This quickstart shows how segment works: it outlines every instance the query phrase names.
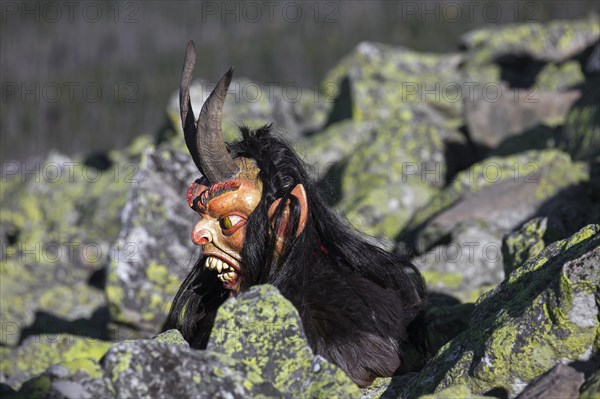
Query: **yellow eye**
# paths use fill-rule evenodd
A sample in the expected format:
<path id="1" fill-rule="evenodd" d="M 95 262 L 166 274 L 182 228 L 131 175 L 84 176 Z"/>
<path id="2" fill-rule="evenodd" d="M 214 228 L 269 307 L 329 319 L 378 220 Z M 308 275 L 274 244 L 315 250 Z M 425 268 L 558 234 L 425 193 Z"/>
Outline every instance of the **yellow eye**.
<path id="1" fill-rule="evenodd" d="M 225 230 L 230 230 L 243 220 L 243 218 L 237 215 L 231 215 L 223 217 L 220 221 L 221 227 L 221 228 Z"/>
<path id="2" fill-rule="evenodd" d="M 233 222 L 232 222 L 230 217 L 228 216 L 226 216 L 226 217 L 222 219 L 222 225 L 225 229 L 229 229 L 233 227 Z"/>

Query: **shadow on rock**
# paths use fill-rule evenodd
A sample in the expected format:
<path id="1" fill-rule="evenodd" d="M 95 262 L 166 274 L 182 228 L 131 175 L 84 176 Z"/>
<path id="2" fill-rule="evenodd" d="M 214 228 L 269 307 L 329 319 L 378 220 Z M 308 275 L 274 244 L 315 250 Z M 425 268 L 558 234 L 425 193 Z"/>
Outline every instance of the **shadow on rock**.
<path id="1" fill-rule="evenodd" d="M 107 340 L 109 336 L 107 327 L 109 319 L 109 312 L 107 307 L 102 307 L 95 310 L 89 319 L 81 318 L 69 321 L 51 314 L 41 311 L 36 312 L 34 324 L 22 330 L 19 342 L 20 345 L 26 338 L 34 335 L 47 334 L 67 334 L 103 340 Z"/>

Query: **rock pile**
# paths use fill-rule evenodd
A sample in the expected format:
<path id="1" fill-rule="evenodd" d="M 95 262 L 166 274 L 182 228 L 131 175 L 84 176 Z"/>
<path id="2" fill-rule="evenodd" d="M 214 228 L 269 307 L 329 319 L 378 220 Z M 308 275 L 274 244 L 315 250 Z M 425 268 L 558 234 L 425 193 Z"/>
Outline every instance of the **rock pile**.
<path id="1" fill-rule="evenodd" d="M 599 395 L 600 199 L 600 30 L 597 17 L 582 21 L 511 25 L 466 33 L 462 50 L 451 54 L 426 54 L 375 43 L 362 43 L 326 75 L 318 91 L 304 91 L 296 103 L 280 96 L 252 101 L 244 95 L 228 96 L 223 130 L 233 139 L 238 122 L 254 127 L 273 121 L 306 159 L 334 208 L 389 250 L 409 255 L 422 271 L 430 291 L 430 306 L 423 315 L 429 352 L 413 360 L 424 367 L 418 372 L 378 381 L 361 392 L 336 366 L 313 354 L 306 341 L 297 310 L 272 286 L 256 286 L 221 307 L 206 351 L 192 350 L 176 330 L 159 334 L 173 296 L 198 255 L 188 235 L 196 217 L 184 202 L 186 187 L 198 174 L 184 148 L 176 100 L 166 108 L 170 125 L 155 138 L 142 137 L 126 150 L 75 160 L 53 153 L 45 160 L 6 164 L 2 172 L 0 239 L 2 246 L 0 320 L 0 391 L 3 397 L 244 397 L 260 395 L 282 397 L 479 397 L 541 397 L 549 392 L 592 398 Z M 191 91 L 196 110 L 210 88 L 198 81 Z M 232 87 L 248 87 L 252 82 L 240 79 Z"/>

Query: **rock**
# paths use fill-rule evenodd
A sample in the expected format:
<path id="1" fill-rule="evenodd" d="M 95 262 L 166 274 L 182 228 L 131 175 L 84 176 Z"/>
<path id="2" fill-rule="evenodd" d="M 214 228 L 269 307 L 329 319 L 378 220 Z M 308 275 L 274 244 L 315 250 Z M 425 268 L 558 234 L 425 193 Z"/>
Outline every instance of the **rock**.
<path id="1" fill-rule="evenodd" d="M 424 114 L 406 114 L 407 120 L 388 120 L 379 127 L 366 145 L 360 146 L 348 158 L 341 177 L 341 199 L 339 207 L 350 222 L 371 234 L 377 234 L 392 238 L 398 234 L 419 206 L 433 196 L 437 190 L 445 184 L 446 163 L 442 138 L 446 129 L 441 125 L 431 122 Z"/>
<path id="2" fill-rule="evenodd" d="M 419 209 L 398 239 L 413 243 L 419 254 L 427 251 L 443 240 L 447 238 L 458 224 L 481 222 L 500 232 L 507 233 L 515 229 L 534 216 L 550 215 L 566 207 L 583 194 L 575 187 L 587 179 L 584 165 L 572 162 L 567 154 L 557 150 L 545 150 L 527 152 L 508 157 L 491 157 L 458 174 L 450 184 L 433 197 L 427 205 Z M 502 242 L 497 241 L 499 249 Z"/>
<path id="3" fill-rule="evenodd" d="M 543 67 L 541 71 L 537 75 L 535 83 L 533 87 L 538 90 L 543 91 L 563 91 L 573 87 L 584 82 L 585 78 L 580 65 L 577 61 L 572 60 L 560 64 L 550 63 Z"/>
<path id="4" fill-rule="evenodd" d="M 597 89 L 600 84 L 600 75 L 596 74 L 588 79 L 582 87 L 582 96 L 575 104 L 566 116 L 565 123 L 562 130 L 562 135 L 559 142 L 559 147 L 563 149 L 570 154 L 573 159 L 589 161 L 594 159 L 600 157 L 600 95 Z"/>
<path id="5" fill-rule="evenodd" d="M 185 340 L 179 331 L 175 329 L 172 329 L 161 333 L 155 336 L 153 339 L 159 342 L 189 346 L 189 344 Z"/>
<path id="6" fill-rule="evenodd" d="M 582 21 L 559 21 L 546 24 L 505 25 L 464 35 L 465 52 L 430 54 L 374 43 L 362 43 L 333 69 L 315 90 L 262 86 L 245 79 L 234 79 L 225 107 L 223 126 L 228 141 L 238 137 L 238 123 L 256 127 L 274 121 L 276 134 L 297 140 L 294 145 L 315 168 L 322 187 L 331 186 L 326 199 L 353 223 L 378 236 L 410 244 L 431 291 L 430 304 L 415 325 L 424 345 L 406 354 L 415 371 L 433 357 L 423 370 L 377 381 L 361 392 L 339 368 L 311 352 L 296 309 L 271 286 L 259 286 L 227 301 L 219 311 L 207 350 L 192 350 L 177 330 L 169 330 L 149 340 L 130 340 L 159 333 L 174 294 L 199 253 L 189 237 L 195 216 L 185 203 L 186 187 L 199 175 L 184 146 L 176 94 L 167 108 L 168 121 L 154 147 L 152 136 L 142 136 L 126 150 L 93 153 L 82 161 L 53 153 L 48 159 L 1 165 L 0 263 L 0 394 L 4 397 L 249 397 L 419 397 L 475 397 L 479 395 L 540 396 L 549 382 L 558 384 L 549 393 L 571 395 L 560 390 L 581 377 L 560 366 L 565 363 L 585 371 L 586 381 L 580 388 L 582 397 L 598 397 L 600 377 L 597 369 L 600 226 L 583 226 L 600 220 L 600 157 L 598 97 L 598 17 Z M 196 80 L 191 90 L 196 116 L 213 84 Z M 496 103 L 484 98 L 481 90 L 487 84 L 503 90 Z M 127 340 L 114 345 L 91 337 Z M 478 84 L 472 98 L 466 92 L 470 83 Z"/>
<path id="7" fill-rule="evenodd" d="M 594 47 L 585 64 L 585 71 L 589 74 L 596 73 L 600 72 L 600 43 L 597 43 Z"/>
<path id="8" fill-rule="evenodd" d="M 110 343 L 90 338 L 64 334 L 58 335 L 39 335 L 29 337 L 17 348 L 5 353 L 0 361 L 0 369 L 6 377 L 5 383 L 14 389 L 18 389 L 26 381 L 41 374 L 51 366 L 61 364 L 72 373 L 82 370 L 94 374 L 95 365 L 110 347 Z"/>
<path id="9" fill-rule="evenodd" d="M 476 91 L 472 101 L 467 101 L 465 106 L 466 120 L 470 136 L 475 143 L 488 148 L 494 148 L 504 140 L 521 133 L 540 124 L 554 126 L 562 124 L 569 110 L 581 94 L 577 89 L 565 92 L 541 91 L 536 88 L 511 90 L 506 84 L 493 84 L 489 90 Z"/>
<path id="10" fill-rule="evenodd" d="M 592 399 L 597 398 L 600 394 L 600 369 L 597 369 L 584 383 L 581 387 L 580 392 L 581 392 L 580 399 Z"/>
<path id="11" fill-rule="evenodd" d="M 559 364 L 535 379 L 521 392 L 517 399 L 540 399 L 563 398 L 579 398 L 579 389 L 584 381 L 584 375 L 573 368 L 564 364 Z"/>
<path id="12" fill-rule="evenodd" d="M 301 397 L 325 396 L 330 397 L 358 397 L 359 390 L 344 372 L 318 355 L 314 355 L 308 344 L 302 328 L 302 323 L 296 308 L 273 287 L 268 285 L 256 286 L 234 298 L 230 298 L 219 309 L 207 348 L 228 358 L 234 359 L 240 364 L 246 365 L 248 378 L 247 388 L 256 387 L 255 393 L 278 396 Z M 266 392 L 265 387 L 270 387 Z"/>
<path id="13" fill-rule="evenodd" d="M 513 24 L 475 30 L 463 35 L 462 42 L 466 49 L 479 64 L 487 63 L 506 55 L 527 56 L 541 61 L 562 62 L 580 53 L 597 42 L 600 37 L 600 30 L 598 17 L 594 15 L 586 20 L 572 21 L 554 21 L 544 24 L 536 22 L 523 24 Z"/>
<path id="14" fill-rule="evenodd" d="M 504 272 L 507 276 L 514 270 L 532 257 L 537 255 L 545 246 L 544 237 L 547 227 L 547 218 L 534 218 L 523 225 L 520 229 L 515 231 L 503 238 L 502 249 L 504 268 Z"/>
<path id="15" fill-rule="evenodd" d="M 449 243 L 436 246 L 417 258 L 413 259 L 413 263 L 418 267 L 425 279 L 428 290 L 432 292 L 448 294 L 465 302 L 474 302 L 480 295 L 494 287 L 504 279 L 503 260 L 500 243 L 502 239 L 502 232 L 494 226 L 484 222 L 466 222 L 457 224 L 452 230 Z"/>
<path id="16" fill-rule="evenodd" d="M 458 54 L 425 54 L 401 47 L 392 47 L 377 43 L 363 42 L 349 55 L 330 71 L 323 82 L 336 88 L 341 88 L 336 91 L 341 93 L 345 78 L 349 85 L 352 104 L 352 118 L 357 121 L 374 120 L 384 120 L 397 117 L 403 112 L 410 112 L 415 105 L 422 105 L 428 108 L 435 109 L 450 117 L 460 117 L 462 108 L 461 98 L 462 94 L 461 84 L 466 77 L 458 70 L 462 57 Z"/>
<path id="17" fill-rule="evenodd" d="M 185 200 L 186 191 L 190 183 L 201 175 L 188 155 L 165 147 L 156 149 L 149 149 L 143 157 L 138 180 L 134 183 L 128 195 L 126 204 L 121 215 L 122 228 L 111 255 L 106 287 L 112 321 L 132 326 L 148 335 L 156 334 L 160 329 L 169 310 L 171 301 L 200 251 L 193 244 L 190 237 L 194 214 L 189 208 Z"/>
<path id="18" fill-rule="evenodd" d="M 42 374 L 26 382 L 16 396 L 37 394 L 44 397 L 94 397 L 98 394 L 113 397 L 223 397 L 241 398 L 261 396 L 294 398 L 299 397 L 357 397 L 360 391 L 343 371 L 319 356 L 313 354 L 303 333 L 298 312 L 273 286 L 255 286 L 235 298 L 231 298 L 219 309 L 207 350 L 192 350 L 175 329 L 158 335 L 155 340 L 137 340 L 118 343 L 110 347 L 104 356 L 107 347 L 102 347 L 103 360 L 99 363 L 93 361 L 100 356 L 88 358 L 80 350 L 78 363 L 64 362 L 68 355 L 50 357 L 51 361 L 42 361 L 43 365 L 35 370 L 41 370 L 54 361 L 64 360 L 59 366 L 52 366 Z M 77 363 L 82 372 L 76 373 L 71 369 Z M 18 389 L 18 384 L 8 384 Z M 74 345 L 68 353 L 74 352 Z"/>
<path id="19" fill-rule="evenodd" d="M 318 164 L 318 175 L 323 179 L 325 188 L 333 191 L 331 200 L 354 225 L 376 236 L 391 238 L 397 234 L 411 217 L 418 203 L 428 198 L 445 184 L 446 177 L 469 162 L 469 151 L 461 150 L 467 147 L 466 138 L 457 130 L 462 123 L 461 83 L 467 78 L 459 68 L 461 57 L 457 54 L 444 55 L 422 54 L 401 47 L 395 48 L 376 43 L 364 42 L 334 68 L 323 81 L 322 86 L 334 86 L 338 95 L 331 117 L 335 122 L 311 136 L 298 147 L 308 149 L 308 161 Z"/>
<path id="20" fill-rule="evenodd" d="M 436 392 L 453 385 L 464 384 L 473 392 L 478 394 L 494 389 L 504 389 L 511 398 L 521 393 L 530 382 L 559 363 L 565 364 L 574 361 L 588 361 L 598 350 L 597 332 L 599 328 L 597 299 L 600 289 L 600 225 L 589 225 L 571 237 L 551 244 L 516 270 L 502 283 L 479 299 L 475 306 L 468 329 L 444 346 L 403 392 L 401 397 L 415 397 L 430 392 Z"/>
<path id="21" fill-rule="evenodd" d="M 367 144 L 371 138 L 377 134 L 375 128 L 379 124 L 375 122 L 357 122 L 350 120 L 345 120 L 329 126 L 323 130 L 296 144 L 295 148 L 297 152 L 305 157 L 308 165 L 315 170 L 316 174 L 319 178 L 325 178 L 328 172 L 337 165 L 344 163 L 344 160 L 360 147 Z"/>
<path id="22" fill-rule="evenodd" d="M 384 393 L 388 393 L 388 390 L 391 380 L 390 376 L 386 378 L 376 378 L 370 386 L 361 389 L 361 399 L 365 399 L 378 398 L 382 397 Z"/>
<path id="23" fill-rule="evenodd" d="M 553 211 L 546 211 L 542 208 L 538 213 L 547 215 L 531 219 L 518 229 L 505 236 L 502 245 L 504 271 L 507 276 L 526 261 L 539 253 L 548 244 L 568 237 L 578 230 L 582 226 L 589 222 L 596 223 L 600 222 L 600 206 L 589 198 L 586 191 L 574 188 L 566 201 L 558 201 L 564 204 L 560 207 L 553 205 L 549 207 Z"/>
<path id="24" fill-rule="evenodd" d="M 0 305 L 0 322 L 6 327 L 0 337 L 0 343 L 14 345 L 24 337 L 23 333 L 36 322 L 40 312 L 68 322 L 82 318 L 92 318 L 94 312 L 106 305 L 101 291 L 89 285 L 99 275 L 106 264 L 112 240 L 116 237 L 119 226 L 119 213 L 124 203 L 129 182 L 122 173 L 127 164 L 114 164 L 110 169 L 100 170 L 88 166 L 81 161 L 53 153 L 45 161 L 19 164 L 9 163 L 4 164 L 1 194 L 2 209 L 0 221 L 3 242 L 0 287 L 2 294 Z M 78 287 L 76 291 L 71 290 L 73 286 Z"/>
<path id="25" fill-rule="evenodd" d="M 496 147 L 491 150 L 486 152 L 486 157 L 498 156 L 503 157 L 513 155 L 532 150 L 541 150 L 557 148 L 562 134 L 562 126 L 548 126 L 544 124 L 539 124 L 514 135 L 509 135 L 499 143 Z"/>
<path id="26" fill-rule="evenodd" d="M 458 398 L 471 399 L 484 399 L 490 396 L 476 395 L 472 393 L 468 386 L 464 385 L 454 385 L 439 391 L 434 394 L 424 395 L 419 397 L 419 399 L 454 399 Z"/>
<path id="27" fill-rule="evenodd" d="M 105 379 L 111 383 L 114 397 L 142 397 L 155 396 L 176 398 L 187 397 L 227 397 L 240 398 L 247 397 L 251 394 L 244 386 L 245 379 L 243 374 L 234 368 L 235 364 L 233 360 L 225 356 L 206 351 L 198 351 L 185 346 L 147 340 L 125 342 L 114 345 L 106 354 L 103 364 Z"/>

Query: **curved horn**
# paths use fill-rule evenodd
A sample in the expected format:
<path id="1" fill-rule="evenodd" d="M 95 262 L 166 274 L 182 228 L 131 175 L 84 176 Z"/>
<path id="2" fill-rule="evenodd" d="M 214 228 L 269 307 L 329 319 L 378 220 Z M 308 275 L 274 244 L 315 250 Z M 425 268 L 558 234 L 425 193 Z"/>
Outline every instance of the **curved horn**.
<path id="1" fill-rule="evenodd" d="M 196 150 L 196 138 L 197 130 L 195 124 L 195 118 L 190 99 L 189 87 L 192 79 L 192 75 L 196 59 L 196 55 L 194 42 L 190 40 L 187 46 L 181 80 L 179 97 L 180 101 L 180 111 L 185 141 L 193 160 L 201 172 L 200 156 Z"/>
<path id="2" fill-rule="evenodd" d="M 200 160 L 203 172 L 212 184 L 213 183 L 229 179 L 238 173 L 240 170 L 227 150 L 224 140 L 221 127 L 222 111 L 228 89 L 233 73 L 232 67 L 221 79 L 217 84 L 204 104 L 200 113 L 197 126 L 199 134 L 196 139 L 196 147 L 200 155 Z"/>
<path id="3" fill-rule="evenodd" d="M 226 180 L 234 176 L 239 170 L 228 151 L 222 136 L 221 123 L 222 109 L 233 72 L 232 67 L 219 82 L 203 105 L 197 125 L 191 103 L 189 90 L 196 59 L 194 42 L 190 41 L 187 46 L 180 87 L 180 109 L 185 141 L 193 160 L 198 168 L 208 179 L 210 183 Z"/>

